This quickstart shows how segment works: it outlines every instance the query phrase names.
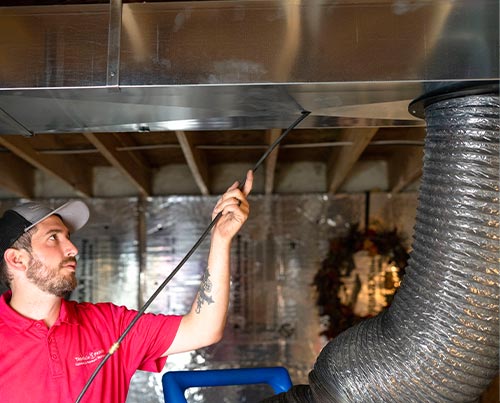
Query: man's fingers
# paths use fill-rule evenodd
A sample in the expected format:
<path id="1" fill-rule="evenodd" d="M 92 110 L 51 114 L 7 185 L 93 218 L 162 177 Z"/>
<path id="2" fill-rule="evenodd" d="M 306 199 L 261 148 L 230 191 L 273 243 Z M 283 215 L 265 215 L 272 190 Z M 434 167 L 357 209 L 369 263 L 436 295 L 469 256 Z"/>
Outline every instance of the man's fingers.
<path id="1" fill-rule="evenodd" d="M 238 193 L 232 196 L 226 195 L 221 198 L 217 203 L 214 209 L 214 214 L 218 214 L 220 212 L 233 212 L 239 209 L 246 209 L 248 204 L 242 193 L 238 191 Z"/>
<path id="2" fill-rule="evenodd" d="M 253 171 L 251 170 L 250 169 L 247 173 L 246 180 L 244 185 L 243 192 L 246 196 L 249 194 L 252 189 L 253 185 Z"/>
<path id="3" fill-rule="evenodd" d="M 252 189 L 253 185 L 253 170 L 248 170 L 244 185 L 242 190 L 239 189 L 239 184 L 237 181 L 233 183 L 221 197 L 216 204 L 214 210 L 214 214 L 217 214 L 226 210 L 226 212 L 235 212 L 235 208 L 243 209 L 248 214 L 248 203 L 246 197 Z"/>

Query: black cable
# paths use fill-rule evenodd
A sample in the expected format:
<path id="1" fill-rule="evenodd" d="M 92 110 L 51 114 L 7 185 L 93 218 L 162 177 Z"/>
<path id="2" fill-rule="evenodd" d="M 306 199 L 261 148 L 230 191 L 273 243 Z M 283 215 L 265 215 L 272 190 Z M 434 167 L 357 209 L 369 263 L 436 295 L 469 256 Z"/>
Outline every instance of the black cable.
<path id="1" fill-rule="evenodd" d="M 75 403 L 79 403 L 95 378 L 106 362 L 118 349 L 120 344 L 135 324 L 144 313 L 149 306 L 175 275 L 196 250 L 218 221 L 223 213 L 219 212 L 206 229 L 194 245 L 180 262 L 147 301 L 138 311 L 136 315 L 118 339 L 110 348 L 108 352 L 103 358 L 92 374 L 80 393 Z M 288 133 L 311 113 L 308 111 L 302 111 L 300 116 L 273 142 L 263 155 L 257 162 L 251 171 L 255 172 L 263 162 Z M 239 186 L 240 190 L 243 189 L 246 179 L 244 179 Z"/>

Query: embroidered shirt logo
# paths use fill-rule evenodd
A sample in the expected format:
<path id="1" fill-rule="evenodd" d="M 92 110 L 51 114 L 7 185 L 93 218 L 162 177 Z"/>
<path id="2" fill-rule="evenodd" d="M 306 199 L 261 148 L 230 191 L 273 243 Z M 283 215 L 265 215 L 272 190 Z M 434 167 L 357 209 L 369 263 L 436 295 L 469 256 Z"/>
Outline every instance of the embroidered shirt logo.
<path id="1" fill-rule="evenodd" d="M 93 363 L 101 359 L 105 356 L 105 353 L 103 349 L 96 351 L 92 351 L 82 355 L 74 357 L 75 359 L 75 366 L 88 365 Z"/>

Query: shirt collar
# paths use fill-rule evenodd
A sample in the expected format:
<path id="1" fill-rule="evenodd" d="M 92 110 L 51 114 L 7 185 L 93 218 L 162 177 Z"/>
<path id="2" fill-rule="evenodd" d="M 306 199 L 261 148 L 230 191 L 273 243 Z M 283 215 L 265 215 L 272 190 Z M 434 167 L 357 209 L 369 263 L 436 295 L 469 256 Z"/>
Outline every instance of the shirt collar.
<path id="1" fill-rule="evenodd" d="M 73 301 L 70 301 L 63 299 L 61 305 L 60 313 L 59 316 L 59 320 L 55 322 L 57 323 L 59 322 L 63 322 L 71 324 L 78 324 L 75 306 L 77 302 Z"/>
<path id="2" fill-rule="evenodd" d="M 9 304 L 12 294 L 10 290 L 0 296 L 0 322 L 2 321 L 14 330 L 22 333 L 32 326 L 36 321 L 32 319 L 24 317 L 11 308 Z M 61 305 L 59 317 L 56 321 L 55 325 L 62 323 L 77 324 L 75 308 L 75 302 L 71 301 L 67 301 L 63 299 Z"/>
<path id="3" fill-rule="evenodd" d="M 34 321 L 21 315 L 11 308 L 9 304 L 12 294 L 10 290 L 3 294 L 0 298 L 0 317 L 3 322 L 14 330 L 21 332 L 26 330 L 33 325 Z"/>

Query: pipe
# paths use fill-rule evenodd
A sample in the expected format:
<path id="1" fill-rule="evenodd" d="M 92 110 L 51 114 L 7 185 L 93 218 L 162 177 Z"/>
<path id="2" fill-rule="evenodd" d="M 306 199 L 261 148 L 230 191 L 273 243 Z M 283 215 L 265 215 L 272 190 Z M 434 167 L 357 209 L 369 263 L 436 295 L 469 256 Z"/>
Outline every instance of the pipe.
<path id="1" fill-rule="evenodd" d="M 349 329 L 328 343 L 320 354 L 309 376 L 309 385 L 294 386 L 290 391 L 264 400 L 268 403 L 324 402 L 475 402 L 497 374 L 499 365 L 499 176 L 500 104 L 497 89 L 494 93 L 447 97 L 425 107 L 427 130 L 423 171 L 412 251 L 402 284 L 389 308 L 380 314 Z"/>

